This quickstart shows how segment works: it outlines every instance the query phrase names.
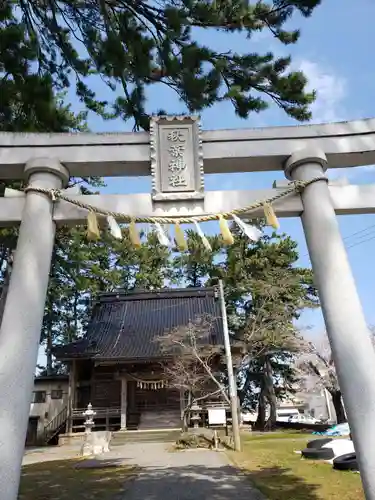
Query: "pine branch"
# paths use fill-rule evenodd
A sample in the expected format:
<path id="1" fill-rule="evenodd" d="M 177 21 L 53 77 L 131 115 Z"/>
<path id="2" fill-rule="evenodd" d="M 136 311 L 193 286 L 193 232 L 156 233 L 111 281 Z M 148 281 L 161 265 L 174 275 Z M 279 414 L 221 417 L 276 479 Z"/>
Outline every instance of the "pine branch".
<path id="1" fill-rule="evenodd" d="M 211 2 L 187 0 L 168 3 L 129 0 L 6 0 L 13 14 L 20 7 L 25 28 L 37 50 L 38 72 L 40 76 L 48 75 L 56 88 L 68 89 L 74 76 L 78 96 L 87 108 L 108 119 L 120 117 L 125 120 L 134 119 L 136 129 L 148 127 L 149 112 L 145 95 L 145 86 L 156 84 L 165 85 L 175 92 L 191 112 L 199 112 L 217 102 L 229 100 L 239 116 L 245 118 L 251 113 L 266 109 L 272 101 L 291 116 L 299 120 L 310 119 L 309 106 L 314 99 L 314 93 L 306 93 L 306 80 L 302 74 L 290 72 L 290 61 L 275 58 L 273 54 L 248 54 L 220 53 L 197 42 L 193 28 L 198 27 L 211 30 L 223 30 L 228 33 L 241 32 L 249 37 L 256 32 L 267 30 L 283 44 L 297 43 L 299 30 L 285 31 L 283 27 L 297 10 L 307 17 L 321 1 L 317 0 L 273 1 L 260 1 L 253 5 L 241 0 L 234 0 L 230 3 L 217 1 Z M 92 76 L 99 76 L 112 91 L 121 86 L 123 95 L 107 101 L 99 99 L 92 85 Z M 223 82 L 227 89 L 222 93 Z M 83 58 L 79 53 L 88 55 Z"/>

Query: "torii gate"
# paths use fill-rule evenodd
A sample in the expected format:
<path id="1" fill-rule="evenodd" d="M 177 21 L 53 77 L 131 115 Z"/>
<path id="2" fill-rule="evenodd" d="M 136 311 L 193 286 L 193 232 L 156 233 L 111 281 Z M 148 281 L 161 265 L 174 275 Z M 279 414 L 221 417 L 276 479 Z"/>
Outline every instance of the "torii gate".
<path id="1" fill-rule="evenodd" d="M 298 180 L 321 179 L 307 186 L 302 192 L 275 203 L 275 210 L 280 217 L 301 217 L 323 312 L 358 458 L 366 499 L 375 500 L 375 355 L 335 214 L 375 213 L 375 186 L 331 186 L 322 177 L 328 167 L 350 167 L 375 164 L 375 119 L 332 124 L 243 130 L 200 131 L 196 117 L 163 117 L 152 120 L 151 133 L 95 134 L 0 134 L 0 179 L 28 179 L 29 186 L 50 189 L 60 189 L 66 185 L 70 176 L 140 176 L 153 174 L 153 190 L 151 194 L 71 196 L 97 207 L 130 215 L 179 216 L 227 212 L 256 200 L 272 197 L 280 188 L 256 191 L 223 191 L 203 192 L 203 174 L 257 171 L 284 170 L 288 179 Z M 56 225 L 83 223 L 88 212 L 64 201 L 53 202 L 50 196 L 30 190 L 22 195 L 0 199 L 0 226 L 21 223 L 14 262 L 0 333 L 0 484 L 2 500 L 16 500 L 27 425 Z M 167 157 L 169 139 L 173 140 L 180 133 L 185 134 L 186 148 L 183 163 L 176 164 L 173 172 L 186 175 L 171 183 L 171 158 Z M 259 215 L 258 211 L 252 211 L 251 217 Z"/>

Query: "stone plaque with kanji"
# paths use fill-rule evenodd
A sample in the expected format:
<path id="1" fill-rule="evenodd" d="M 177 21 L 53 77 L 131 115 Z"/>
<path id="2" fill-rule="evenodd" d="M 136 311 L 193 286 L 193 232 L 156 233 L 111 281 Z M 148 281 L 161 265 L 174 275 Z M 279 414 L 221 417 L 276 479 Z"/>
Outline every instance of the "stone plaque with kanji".
<path id="1" fill-rule="evenodd" d="M 150 137 L 152 184 L 152 195 L 154 200 L 173 200 L 200 199 L 204 196 L 203 173 L 203 157 L 200 127 L 198 117 L 190 116 L 161 116 L 159 117 L 152 117 L 150 125 Z"/>

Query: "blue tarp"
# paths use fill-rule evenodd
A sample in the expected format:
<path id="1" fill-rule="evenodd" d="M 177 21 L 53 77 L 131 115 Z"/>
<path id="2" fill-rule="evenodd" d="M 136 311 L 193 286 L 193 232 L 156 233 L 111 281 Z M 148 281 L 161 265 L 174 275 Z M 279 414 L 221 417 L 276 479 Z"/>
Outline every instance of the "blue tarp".
<path id="1" fill-rule="evenodd" d="M 350 433 L 350 428 L 348 423 L 342 423 L 344 424 L 339 424 L 332 427 L 323 432 L 316 432 L 312 433 L 315 435 L 332 436 L 348 436 Z"/>

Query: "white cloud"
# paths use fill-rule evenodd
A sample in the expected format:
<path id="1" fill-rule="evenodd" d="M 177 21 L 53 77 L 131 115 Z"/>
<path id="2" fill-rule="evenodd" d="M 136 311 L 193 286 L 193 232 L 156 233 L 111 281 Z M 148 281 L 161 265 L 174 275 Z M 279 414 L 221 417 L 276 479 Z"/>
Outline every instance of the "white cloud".
<path id="1" fill-rule="evenodd" d="M 315 90 L 317 93 L 316 101 L 311 105 L 312 115 L 312 122 L 316 123 L 338 121 L 346 119 L 345 112 L 344 103 L 346 96 L 346 80 L 342 77 L 327 69 L 315 62 L 308 60 L 301 60 L 297 66 L 299 70 L 304 73 L 308 80 L 308 90 Z"/>
<path id="2" fill-rule="evenodd" d="M 308 60 L 301 60 L 298 65 L 298 69 L 304 73 L 308 80 L 308 90 L 314 89 L 317 93 L 316 101 L 311 105 L 312 115 L 311 123 L 334 122 L 351 119 L 345 106 L 345 102 L 347 95 L 347 84 L 346 79 L 315 62 Z M 328 170 L 328 178 L 335 179 L 345 177 L 351 182 L 356 182 L 362 176 L 374 171 L 374 165 L 353 168 L 331 169 Z"/>
<path id="3" fill-rule="evenodd" d="M 297 68 L 304 73 L 308 80 L 307 90 L 315 90 L 317 94 L 315 102 L 311 105 L 312 117 L 311 123 L 318 123 L 342 121 L 348 119 L 345 107 L 345 101 L 347 94 L 347 86 L 345 78 L 317 63 L 306 59 L 301 61 L 297 64 Z M 354 172 L 355 169 L 334 169 L 328 171 L 328 176 L 332 179 L 341 178 L 343 175 L 348 178 L 356 177 L 359 172 Z"/>
<path id="4" fill-rule="evenodd" d="M 254 43 L 264 43 L 266 42 L 269 46 L 270 44 L 275 42 L 275 38 L 274 35 L 268 30 L 264 29 L 260 31 L 256 31 L 251 34 L 251 42 Z"/>

